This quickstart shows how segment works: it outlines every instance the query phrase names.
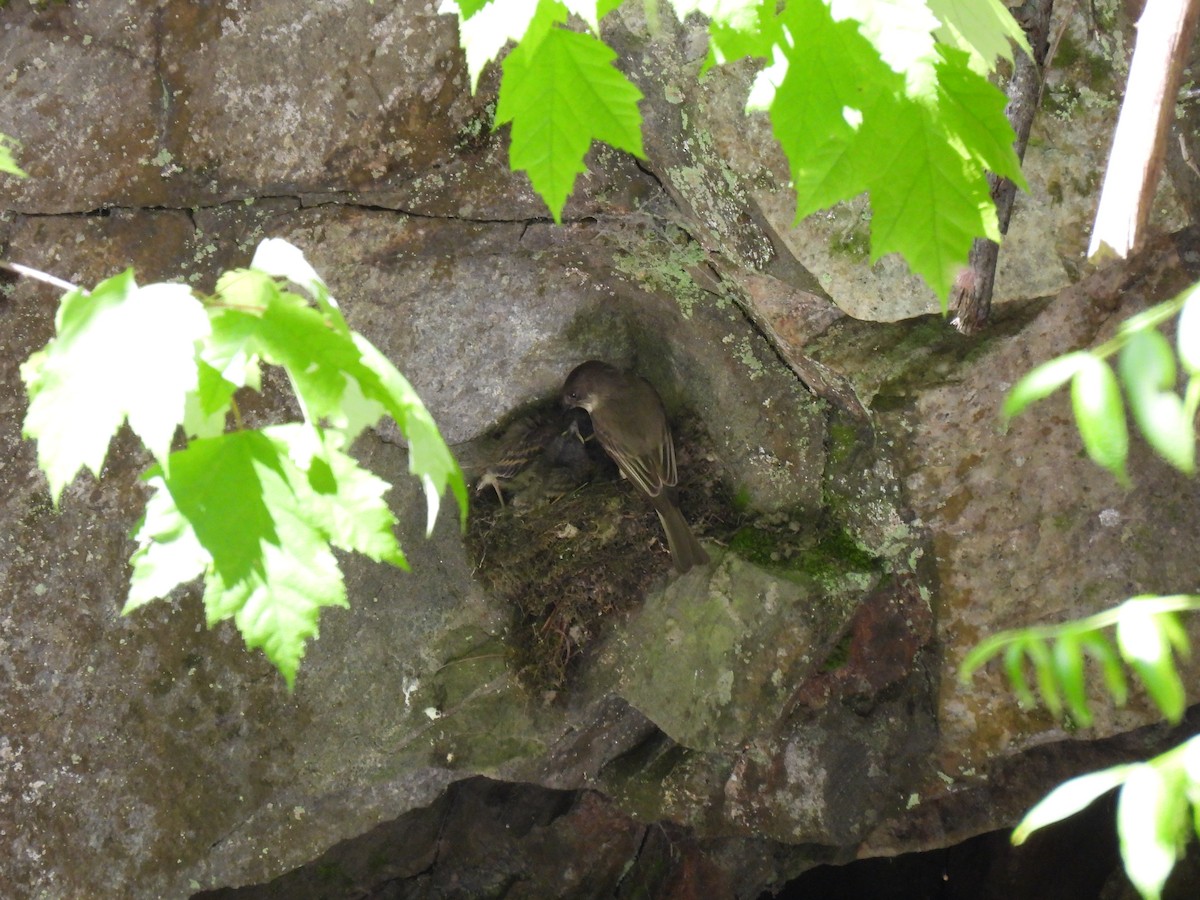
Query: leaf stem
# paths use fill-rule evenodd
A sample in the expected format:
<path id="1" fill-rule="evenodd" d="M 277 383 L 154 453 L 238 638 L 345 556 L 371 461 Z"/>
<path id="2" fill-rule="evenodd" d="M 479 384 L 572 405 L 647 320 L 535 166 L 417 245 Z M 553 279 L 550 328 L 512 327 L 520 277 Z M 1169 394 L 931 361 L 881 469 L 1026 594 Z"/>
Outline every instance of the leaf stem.
<path id="1" fill-rule="evenodd" d="M 1118 352 L 1134 333 L 1150 328 L 1156 328 L 1179 314 L 1191 293 L 1189 289 L 1178 296 L 1149 308 L 1122 323 L 1114 336 L 1091 351 L 1092 355 L 1101 358 L 1106 358 Z"/>

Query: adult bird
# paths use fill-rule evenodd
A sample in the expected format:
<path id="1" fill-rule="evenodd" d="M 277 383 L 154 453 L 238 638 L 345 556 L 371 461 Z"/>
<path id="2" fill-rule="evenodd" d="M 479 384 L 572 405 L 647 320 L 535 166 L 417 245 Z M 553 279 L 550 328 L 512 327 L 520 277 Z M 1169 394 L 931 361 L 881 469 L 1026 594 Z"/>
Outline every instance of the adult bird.
<path id="1" fill-rule="evenodd" d="M 605 451 L 616 463 L 621 473 L 647 497 L 660 519 L 676 570 L 681 573 L 708 562 L 708 556 L 691 531 L 679 508 L 676 489 L 677 475 L 675 452 L 668 422 L 660 396 L 651 384 L 637 375 L 623 372 L 604 362 L 593 360 L 578 365 L 566 379 L 560 395 L 564 406 L 583 408 L 590 415 L 595 436 Z"/>

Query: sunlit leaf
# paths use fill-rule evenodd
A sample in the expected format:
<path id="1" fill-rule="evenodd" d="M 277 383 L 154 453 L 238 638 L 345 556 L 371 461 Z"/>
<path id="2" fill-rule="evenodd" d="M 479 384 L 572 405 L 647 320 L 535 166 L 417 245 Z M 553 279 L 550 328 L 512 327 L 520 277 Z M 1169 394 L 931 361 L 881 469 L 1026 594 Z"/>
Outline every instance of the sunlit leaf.
<path id="1" fill-rule="evenodd" d="M 1183 472 L 1191 474 L 1195 466 L 1195 435 L 1192 421 L 1185 413 L 1183 402 L 1174 391 L 1176 373 L 1174 355 L 1165 337 L 1157 329 L 1145 329 L 1133 333 L 1121 348 L 1118 361 L 1118 371 L 1125 386 L 1132 412 L 1140 430 L 1154 449 L 1165 459 Z"/>
<path id="2" fill-rule="evenodd" d="M 1092 356 L 1085 351 L 1077 351 L 1051 360 L 1041 364 L 1022 377 L 1006 396 L 1003 407 L 1003 413 L 1006 418 L 1013 418 L 1032 403 L 1045 398 L 1060 388 L 1073 378 Z"/>
<path id="3" fill-rule="evenodd" d="M 1155 613 L 1141 608 L 1137 601 L 1133 600 L 1123 605 L 1117 627 L 1117 640 L 1122 655 L 1138 674 L 1154 702 L 1170 721 L 1177 722 L 1181 719 L 1186 706 L 1186 694 L 1172 655 L 1170 640 L 1164 628 L 1164 622 L 1171 617 L 1170 613 Z"/>
<path id="4" fill-rule="evenodd" d="M 250 265 L 251 269 L 263 272 L 277 278 L 284 278 L 301 287 L 316 301 L 328 324 L 345 334 L 349 334 L 349 328 L 335 300 L 330 294 L 324 281 L 308 261 L 301 250 L 285 240 L 277 238 L 268 238 L 259 243 Z"/>
<path id="5" fill-rule="evenodd" d="M 1089 355 L 1080 361 L 1080 367 L 1072 380 L 1072 402 L 1078 429 L 1089 457 L 1097 464 L 1110 471 L 1122 485 L 1129 486 L 1129 480 L 1125 465 L 1128 452 L 1128 433 L 1120 391 L 1116 377 L 1107 364 Z"/>
<path id="6" fill-rule="evenodd" d="M 99 284 L 90 294 L 76 289 L 63 297 L 56 318 L 56 337 L 20 367 L 30 400 L 23 434 L 37 440 L 39 466 L 47 475 L 54 501 L 82 467 L 99 476 L 111 438 L 126 419 L 156 459 L 165 460 L 176 429 L 184 417 L 185 396 L 197 387 L 197 344 L 210 333 L 208 317 L 188 286 L 174 284 L 136 285 L 131 270 Z"/>
<path id="7" fill-rule="evenodd" d="M 1117 825 L 1125 871 L 1131 881 L 1146 900 L 1157 900 L 1176 861 L 1187 808 L 1186 798 L 1178 788 L 1177 779 L 1168 777 L 1158 766 L 1143 763 L 1131 766 L 1120 795 L 1117 813 Z"/>
<path id="8" fill-rule="evenodd" d="M 997 58 L 1003 58 L 1012 63 L 1014 58 L 1010 41 L 1032 57 L 1026 36 L 1009 11 L 999 0 L 929 0 L 929 7 L 943 24 L 935 33 L 939 40 L 952 44 L 971 53 L 972 68 L 984 75 L 994 71 Z"/>
<path id="9" fill-rule="evenodd" d="M 539 0 L 491 0 L 485 3 L 478 0 L 442 0 L 437 11 L 442 14 L 458 15 L 459 21 L 460 43 L 465 52 L 472 94 L 477 89 L 479 78 L 487 64 L 497 58 L 508 41 L 519 41 L 526 33 L 539 7 Z M 561 14 L 565 20 L 565 8 Z"/>
<path id="10" fill-rule="evenodd" d="M 1177 332 L 1177 345 L 1180 363 L 1190 375 L 1200 374 L 1200 283 L 1189 289 L 1178 321 Z"/>
<path id="11" fill-rule="evenodd" d="M 212 559 L 198 541 L 189 521 L 181 514 L 163 480 L 157 468 L 147 474 L 146 480 L 153 491 L 147 503 L 145 514 L 132 536 L 139 546 L 131 558 L 132 570 L 129 591 L 121 614 L 127 614 L 155 599 L 167 596 L 176 586 L 189 582 L 205 573 Z"/>
<path id="12" fill-rule="evenodd" d="M 213 437 L 224 432 L 226 416 L 231 408 L 231 402 L 237 386 L 226 380 L 218 371 L 201 359 L 198 364 L 198 383 L 196 391 L 186 394 L 183 421 L 184 432 L 190 437 Z"/>
<path id="13" fill-rule="evenodd" d="M 1033 708 L 1036 704 L 1036 699 L 1031 691 L 1024 671 L 1025 659 L 1025 645 L 1021 642 L 1014 642 L 1006 648 L 1004 656 L 1005 670 L 1011 685 L 1020 705 L 1025 708 Z"/>
<path id="14" fill-rule="evenodd" d="M 930 11 L 925 0 L 831 0 L 830 7 L 834 21 L 850 20 L 857 22 L 860 33 L 869 41 L 884 64 L 905 78 L 906 92 L 909 96 L 932 97 L 937 83 L 934 67 L 938 54 L 933 32 L 941 24 Z"/>
<path id="15" fill-rule="evenodd" d="M 1083 653 L 1080 639 L 1072 634 L 1063 634 L 1054 642 L 1053 651 L 1054 674 L 1062 688 L 1069 711 L 1076 722 L 1085 727 L 1091 724 L 1092 716 L 1088 705 L 1084 675 L 1084 664 Z"/>
<path id="16" fill-rule="evenodd" d="M 1021 845 L 1034 831 L 1066 818 L 1085 808 L 1102 795 L 1123 783 L 1131 766 L 1122 765 L 1075 778 L 1061 784 L 1030 810 L 1014 830 L 1011 837 L 1013 845 Z"/>
<path id="17" fill-rule="evenodd" d="M 746 57 L 770 58 L 775 42 L 780 39 L 775 4 L 761 0 L 672 0 L 671 4 L 680 22 L 692 11 L 700 12 L 709 19 L 710 53 L 702 72 L 714 64 L 722 64 Z"/>
<path id="18" fill-rule="evenodd" d="M 294 477 L 289 480 L 301 515 L 336 547 L 405 568 L 407 564 L 394 534 L 396 519 L 383 498 L 390 485 L 362 467 L 351 457 L 325 440 L 323 433 L 299 424 L 270 427 L 264 431 L 282 455 L 286 455 L 306 479 Z"/>

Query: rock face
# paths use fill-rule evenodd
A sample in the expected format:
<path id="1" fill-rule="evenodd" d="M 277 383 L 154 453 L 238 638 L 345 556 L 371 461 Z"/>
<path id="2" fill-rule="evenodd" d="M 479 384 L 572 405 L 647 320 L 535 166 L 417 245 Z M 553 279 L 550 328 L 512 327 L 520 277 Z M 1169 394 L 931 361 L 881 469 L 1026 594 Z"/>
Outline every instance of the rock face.
<path id="1" fill-rule="evenodd" d="M 889 324 L 849 319 L 889 292 L 923 304 L 890 266 L 852 268 L 865 293 L 803 267 L 763 148 L 762 123 L 739 112 L 746 70 L 695 78 L 705 50 L 693 29 L 665 25 L 651 38 L 631 13 L 607 34 L 645 94 L 647 164 L 597 150 L 559 228 L 505 162 L 506 137 L 489 130 L 494 83 L 470 97 L 451 20 L 418 3 L 156 3 L 91 2 L 0 7 L 0 132 L 20 137 L 28 181 L 0 183 L 2 255 L 87 285 L 132 264 L 141 282 L 181 278 L 204 289 L 269 235 L 297 243 L 327 280 L 351 321 L 408 375 L 472 473 L 515 412 L 548 409 L 567 370 L 584 358 L 604 358 L 639 371 L 660 389 L 678 437 L 684 508 L 714 556 L 710 567 L 673 579 L 653 514 L 602 465 L 568 499 L 504 507 L 479 493 L 466 537 L 445 518 L 425 541 L 423 501 L 395 432 L 382 427 L 355 447 L 362 462 L 390 482 L 412 574 L 346 559 L 352 609 L 326 612 L 293 693 L 229 626 L 205 631 L 196 588 L 121 618 L 145 460 L 128 434 L 114 443 L 102 479 L 78 478 L 54 509 L 21 428 L 25 405 L 18 364 L 51 337 L 57 292 L 28 280 L 4 282 L 0 342 L 0 885 L 5 896 L 497 896 L 754 896 L 819 863 L 940 846 L 1007 825 L 1058 779 L 1168 742 L 1143 698 L 1072 733 L 1043 713 L 1020 711 L 995 671 L 959 684 L 962 656 L 990 631 L 1093 612 L 1137 592 L 1185 590 L 1199 581 L 1197 488 L 1142 453 L 1127 493 L 1082 458 L 1065 403 L 1051 399 L 1001 433 L 996 413 L 1007 386 L 1037 361 L 1106 339 L 1120 319 L 1195 280 L 1200 247 L 1192 230 L 1154 244 L 1133 264 L 1093 274 L 1046 303 L 1044 282 L 1031 280 L 986 335 L 965 340 L 935 316 Z M 248 416 L 288 415 L 270 379 Z"/>

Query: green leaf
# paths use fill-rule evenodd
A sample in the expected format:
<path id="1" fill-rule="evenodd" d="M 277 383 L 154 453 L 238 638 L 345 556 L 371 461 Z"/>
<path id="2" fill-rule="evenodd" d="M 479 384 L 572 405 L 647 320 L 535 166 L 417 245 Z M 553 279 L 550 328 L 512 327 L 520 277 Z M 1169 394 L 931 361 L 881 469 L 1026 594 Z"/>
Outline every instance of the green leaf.
<path id="1" fill-rule="evenodd" d="M 1035 831 L 1066 818 L 1085 808 L 1102 795 L 1123 783 L 1131 767 L 1126 765 L 1120 765 L 1108 769 L 1075 778 L 1061 784 L 1031 809 L 1013 831 L 1011 838 L 1013 845 L 1020 845 Z"/>
<path id="2" fill-rule="evenodd" d="M 1194 421 L 1198 410 L 1200 410 L 1200 375 L 1196 375 L 1188 379 L 1186 391 L 1184 399 L 1184 415 L 1188 421 Z"/>
<path id="3" fill-rule="evenodd" d="M 1156 452 L 1179 470 L 1191 475 L 1195 468 L 1195 435 L 1192 421 L 1186 414 L 1183 401 L 1173 390 L 1176 377 L 1175 361 L 1170 344 L 1156 328 L 1133 332 L 1121 348 L 1118 360 L 1118 370 L 1127 392 L 1131 409 L 1139 428 Z"/>
<path id="4" fill-rule="evenodd" d="M 713 64 L 722 64 L 748 57 L 770 58 L 774 45 L 781 38 L 774 3 L 761 0 L 678 0 L 672 4 L 679 20 L 683 21 L 690 12 L 698 11 L 709 19 L 710 54 L 701 72 L 705 71 Z"/>
<path id="5" fill-rule="evenodd" d="M 1055 642 L 1053 648 L 1053 662 L 1054 674 L 1061 687 L 1068 708 L 1074 720 L 1083 727 L 1090 725 L 1093 719 L 1087 699 L 1084 675 L 1084 662 L 1081 640 L 1076 634 L 1062 633 Z"/>
<path id="6" fill-rule="evenodd" d="M 109 442 L 125 419 L 159 461 L 167 458 L 173 434 L 184 416 L 185 396 L 197 387 L 197 343 L 209 334 L 209 321 L 202 306 L 185 285 L 159 284 L 138 288 L 130 270 L 100 283 L 90 295 L 76 289 L 63 297 L 56 318 L 56 336 L 20 368 L 30 401 L 24 427 L 25 436 L 37 439 L 39 465 L 47 475 L 54 501 L 82 467 L 100 474 Z"/>
<path id="7" fill-rule="evenodd" d="M 280 290 L 271 279 L 251 273 L 239 273 L 237 280 L 219 282 L 218 293 L 226 307 L 213 312 L 213 343 L 205 358 L 232 383 L 236 373 L 254 365 L 257 358 L 287 369 L 308 421 L 326 420 L 347 430 L 347 440 L 352 441 L 362 429 L 375 423 L 383 412 L 379 377 L 363 363 L 354 336 L 327 313 L 311 307 L 301 296 Z M 363 401 L 368 399 L 376 401 L 374 407 Z"/>
<path id="8" fill-rule="evenodd" d="M 1080 361 L 1080 367 L 1072 381 L 1072 402 L 1077 425 L 1087 453 L 1094 462 L 1110 471 L 1122 486 L 1130 485 L 1125 466 L 1128 451 L 1128 434 L 1120 392 L 1116 377 L 1107 364 L 1089 355 Z"/>
<path id="9" fill-rule="evenodd" d="M 180 517 L 187 521 L 197 542 L 210 559 L 204 599 L 208 625 L 233 617 L 249 648 L 261 648 L 292 686 L 306 640 L 316 635 L 320 607 L 346 605 L 344 582 L 329 545 L 329 534 L 319 524 L 328 514 L 314 503 L 307 473 L 290 459 L 286 429 L 302 426 L 285 426 L 284 437 L 274 430 L 238 432 L 196 441 L 172 456 L 169 473 L 164 480 Z M 345 514 L 355 512 L 353 503 Z"/>
<path id="10" fill-rule="evenodd" d="M 866 111 L 894 102 L 903 91 L 903 79 L 887 68 L 853 21 L 834 22 L 827 7 L 818 0 L 802 0 L 786 5 L 782 20 L 788 35 L 778 48 L 786 68 L 768 109 L 773 130 L 787 158 L 797 200 L 796 221 L 822 208 L 865 191 L 871 183 L 870 172 L 876 161 L 868 158 L 873 148 L 862 140 L 861 127 Z"/>
<path id="11" fill-rule="evenodd" d="M 985 173 L 974 159 L 965 157 L 947 133 L 947 127 L 938 111 L 913 101 L 902 100 L 881 106 L 864 120 L 864 141 L 870 141 L 874 154 L 870 191 L 873 212 L 871 251 L 872 262 L 893 251 L 902 254 L 912 270 L 924 278 L 944 306 L 954 279 L 967 258 L 973 241 L 980 236 L 999 242 L 1001 236 Z"/>
<path id="12" fill-rule="evenodd" d="M 982 641 L 969 652 L 960 666 L 959 677 L 960 682 L 964 683 L 968 682 L 974 673 L 1013 641 L 1014 632 L 1006 631 L 991 636 Z"/>
<path id="13" fill-rule="evenodd" d="M 215 437 L 224 431 L 226 417 L 232 406 L 232 398 L 237 388 L 204 360 L 198 362 L 198 383 L 196 391 L 186 394 L 183 421 L 184 432 L 190 437 Z"/>
<path id="14" fill-rule="evenodd" d="M 940 25 L 924 0 L 840 0 L 831 8 L 836 21 L 857 21 L 859 31 L 875 49 L 880 59 L 890 68 L 905 79 L 906 93 L 911 97 L 932 97 L 937 79 L 933 70 L 937 52 L 932 31 Z"/>
<path id="15" fill-rule="evenodd" d="M 330 326 L 345 334 L 349 334 L 349 328 L 335 300 L 330 294 L 324 281 L 304 256 L 301 250 L 283 239 L 269 238 L 259 243 L 249 268 L 277 278 L 284 278 L 301 287 L 315 300 Z"/>
<path id="16" fill-rule="evenodd" d="M 464 20 L 468 20 L 484 8 L 488 4 L 489 0 L 452 0 L 444 5 L 456 7 L 455 8 Z M 446 10 L 439 10 L 440 13 Z"/>
<path id="17" fill-rule="evenodd" d="M 1108 639 L 1100 632 L 1089 632 L 1080 637 L 1081 643 L 1086 652 L 1094 658 L 1100 665 L 1106 688 L 1116 704 L 1122 707 L 1128 700 L 1128 686 L 1120 660 Z"/>
<path id="18" fill-rule="evenodd" d="M 599 25 L 600 11 L 597 0 L 559 0 L 570 13 L 586 23 L 593 34 L 599 34 Z"/>
<path id="19" fill-rule="evenodd" d="M 0 171 L 22 178 L 28 177 L 26 173 L 17 165 L 13 151 L 19 149 L 19 143 L 7 135 L 0 134 Z"/>
<path id="20" fill-rule="evenodd" d="M 930 8 L 942 23 L 935 33 L 939 41 L 970 52 L 972 69 L 985 76 L 995 70 L 995 60 L 1000 56 L 1012 63 L 1014 58 L 1010 42 L 1014 43 L 1032 58 L 1032 53 L 1024 32 L 1000 0 L 928 0 Z"/>
<path id="21" fill-rule="evenodd" d="M 1003 414 L 1008 420 L 1016 416 L 1032 403 L 1047 397 L 1073 378 L 1085 364 L 1083 360 L 1092 356 L 1085 351 L 1077 351 L 1053 359 L 1036 367 L 1021 378 L 1004 399 Z"/>
<path id="22" fill-rule="evenodd" d="M 209 627 L 222 620 L 233 618 L 249 649 L 260 648 L 280 672 L 291 690 L 308 639 L 317 637 L 319 609 L 328 606 L 347 606 L 344 583 L 334 555 L 318 531 L 310 526 L 299 513 L 284 480 L 271 471 L 264 478 L 264 491 L 275 518 L 281 538 L 280 544 L 262 544 L 261 565 L 236 582 L 227 582 L 217 572 L 209 572 L 204 599 Z"/>
<path id="23" fill-rule="evenodd" d="M 940 59 L 937 65 L 939 118 L 942 124 L 980 166 L 1011 180 L 1022 190 L 1029 191 L 1014 146 L 1016 135 L 1006 115 L 1007 99 L 988 79 L 971 70 L 966 64 L 966 56 L 943 46 L 939 51 Z"/>
<path id="24" fill-rule="evenodd" d="M 1047 708 L 1056 717 L 1061 714 L 1062 706 L 1058 683 L 1055 678 L 1055 669 L 1051 653 L 1045 641 L 1039 637 L 1031 637 L 1025 643 L 1026 652 L 1033 663 L 1040 693 Z"/>
<path id="25" fill-rule="evenodd" d="M 271 301 L 279 296 L 280 288 L 274 279 L 264 273 L 252 270 L 233 270 L 223 273 L 218 279 L 214 302 L 209 308 L 212 335 L 201 349 L 201 358 L 236 388 L 248 387 L 258 391 L 261 379 L 256 333 L 261 326 L 253 320 L 261 317 Z"/>
<path id="26" fill-rule="evenodd" d="M 1005 649 L 1004 660 L 1005 670 L 1011 685 L 1021 707 L 1028 709 L 1036 706 L 1036 699 L 1031 691 L 1024 672 L 1026 646 L 1024 641 L 1014 641 Z"/>
<path id="27" fill-rule="evenodd" d="M 771 124 L 787 158 L 797 198 L 797 219 L 868 189 L 873 207 L 871 261 L 891 252 L 901 252 L 910 267 L 927 281 L 943 302 L 976 237 L 1000 241 L 999 229 L 984 166 L 1023 182 L 1012 144 L 1014 135 L 1004 113 L 1004 94 L 969 69 L 966 53 L 934 46 L 928 35 L 928 12 L 919 0 L 876 3 L 858 0 L 837 4 L 838 22 L 821 0 L 799 0 L 786 5 L 781 15 L 782 34 L 773 63 L 755 83 L 750 106 L 757 106 L 769 95 Z M 842 16 L 863 16 L 862 24 Z"/>
<path id="28" fill-rule="evenodd" d="M 1170 639 L 1164 626 L 1164 620 L 1173 619 L 1172 613 L 1158 613 L 1145 609 L 1134 599 L 1122 605 L 1116 631 L 1121 654 L 1139 675 L 1152 699 L 1166 718 L 1173 722 L 1179 722 L 1186 707 L 1186 694 L 1172 655 Z"/>
<path id="29" fill-rule="evenodd" d="M 200 544 L 187 519 L 181 514 L 164 482 L 159 467 L 154 467 L 144 476 L 153 490 L 141 522 L 132 536 L 139 546 L 131 558 L 132 572 L 130 585 L 122 615 L 126 615 L 157 598 L 164 597 L 176 587 L 203 575 L 211 562 L 211 557 Z"/>
<path id="30" fill-rule="evenodd" d="M 430 415 L 411 385 L 382 354 L 359 334 L 342 331 L 325 311 L 312 308 L 302 297 L 282 290 L 265 273 L 242 271 L 223 278 L 217 285 L 222 307 L 213 312 L 213 348 L 205 357 L 227 377 L 248 366 L 254 367 L 258 358 L 287 368 L 307 419 L 312 425 L 327 422 L 341 433 L 329 437 L 344 451 L 359 433 L 376 422 L 385 411 L 393 417 L 410 444 L 410 471 L 422 481 L 429 511 L 428 530 L 432 530 L 443 492 L 450 486 L 458 502 L 463 523 L 469 503 L 462 474 Z"/>
<path id="31" fill-rule="evenodd" d="M 259 431 L 241 431 L 191 441 L 185 449 L 172 454 L 164 481 L 181 516 L 189 522 L 199 543 L 211 558 L 214 571 L 228 584 L 235 584 L 263 571 L 262 544 L 279 546 L 281 542 L 265 491 L 264 474 L 273 473 L 274 482 L 281 478 L 280 455 L 273 443 Z"/>
<path id="32" fill-rule="evenodd" d="M 264 433 L 306 478 L 289 478 L 298 508 L 306 521 L 319 530 L 333 545 L 349 552 L 359 552 L 376 561 L 382 561 L 407 569 L 408 567 L 393 530 L 398 522 L 383 498 L 392 485 L 359 466 L 354 459 L 327 441 L 324 433 L 298 424 L 264 428 Z"/>
<path id="33" fill-rule="evenodd" d="M 1139 331 L 1150 329 L 1156 329 L 1176 316 L 1179 310 L 1177 297 L 1173 299 L 1156 304 L 1133 315 L 1121 322 L 1117 329 L 1117 337 L 1126 338 Z"/>
<path id="34" fill-rule="evenodd" d="M 1177 343 L 1179 359 L 1186 372 L 1193 376 L 1200 374 L 1200 285 L 1195 285 L 1186 292 L 1186 298 L 1179 316 L 1177 331 Z"/>
<path id="35" fill-rule="evenodd" d="M 1175 863 L 1186 816 L 1187 800 L 1175 778 L 1170 778 L 1156 765 L 1142 763 L 1131 766 L 1120 795 L 1117 813 L 1117 826 L 1126 874 L 1144 898 L 1155 900 L 1161 896 L 1161 890 Z"/>
<path id="36" fill-rule="evenodd" d="M 382 498 L 390 486 L 327 441 L 323 432 L 298 423 L 192 441 L 187 448 L 172 455 L 167 477 L 158 469 L 148 475 L 154 491 L 136 536 L 139 547 L 133 558 L 134 570 L 126 613 L 200 574 L 206 573 L 205 607 L 208 625 L 233 617 L 249 648 L 261 648 L 292 686 L 307 640 L 317 634 L 320 608 L 347 605 L 343 579 L 330 545 L 404 567 L 406 563 L 394 535 L 395 518 Z"/>
<path id="37" fill-rule="evenodd" d="M 510 164 L 513 169 L 527 171 L 534 190 L 543 198 L 556 222 L 561 221 L 561 213 L 578 174 L 586 170 L 582 161 L 593 141 L 604 141 L 615 148 L 643 158 L 640 115 L 637 105 L 643 94 L 612 64 L 617 55 L 597 38 L 552 26 L 537 44 L 525 40 L 505 59 L 496 116 L 496 125 L 512 122 Z"/>

